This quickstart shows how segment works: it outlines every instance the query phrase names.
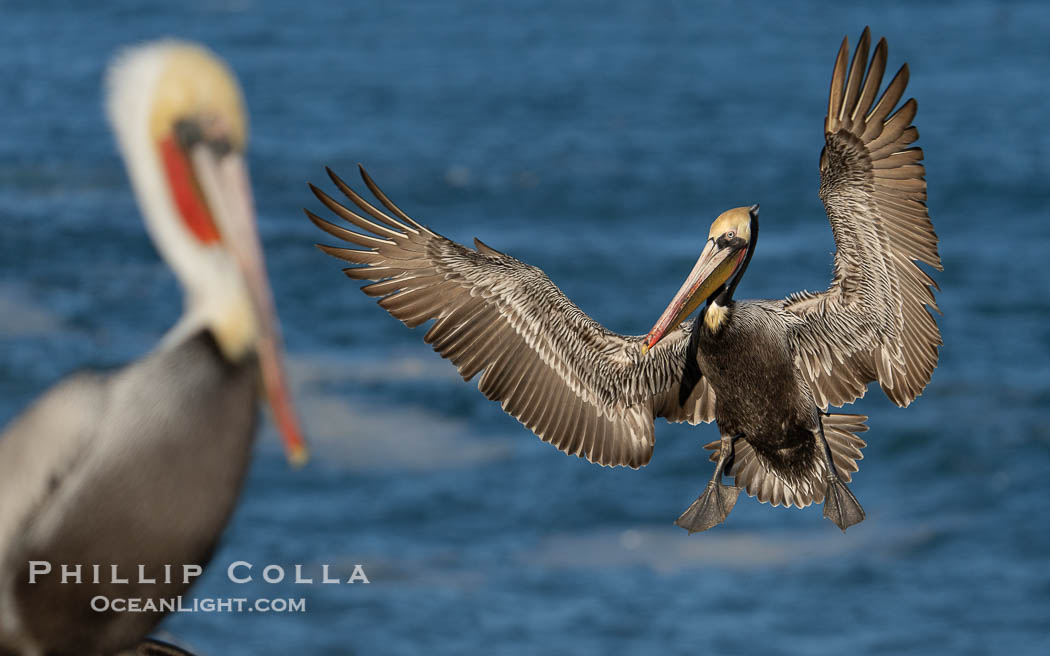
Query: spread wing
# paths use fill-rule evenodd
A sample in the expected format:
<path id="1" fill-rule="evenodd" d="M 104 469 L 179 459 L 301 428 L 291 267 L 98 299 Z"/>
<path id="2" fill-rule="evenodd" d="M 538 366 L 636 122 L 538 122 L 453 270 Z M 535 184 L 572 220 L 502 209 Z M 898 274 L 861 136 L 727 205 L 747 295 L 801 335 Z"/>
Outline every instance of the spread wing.
<path id="1" fill-rule="evenodd" d="M 697 365 L 691 327 L 679 329 L 643 356 L 640 337 L 626 337 L 611 333 L 582 312 L 539 270 L 475 240 L 476 251 L 455 243 L 417 223 L 393 204 L 361 168 L 362 177 L 373 194 L 396 219 L 367 202 L 329 170 L 333 182 L 370 219 L 351 211 L 311 185 L 320 202 L 362 232 L 336 226 L 307 211 L 308 216 L 321 230 L 363 249 L 320 246 L 323 251 L 357 266 L 343 270 L 352 279 L 377 281 L 362 288 L 366 294 L 379 298 L 378 304 L 411 328 L 434 320 L 423 340 L 456 366 L 465 381 L 479 374 L 478 389 L 540 437 L 565 452 L 603 465 L 639 467 L 647 463 L 652 455 L 654 416 L 693 423 L 714 419 L 714 394 Z"/>
<path id="2" fill-rule="evenodd" d="M 808 378 L 818 406 L 841 405 L 862 397 L 869 382 L 877 380 L 890 400 L 905 407 L 923 390 L 937 364 L 938 348 L 942 343 L 937 324 L 927 307 L 937 310 L 933 292 L 936 284 L 917 262 L 941 270 L 937 238 L 927 212 L 922 149 L 908 146 L 919 138 L 917 129 L 911 123 L 917 110 L 914 98 L 897 107 L 908 81 L 908 64 L 903 65 L 876 103 L 887 58 L 886 40 L 879 40 L 865 77 L 870 35 L 865 28 L 847 73 L 848 40 L 843 41 L 834 67 L 825 132 L 826 143 L 820 159 L 820 192 L 837 243 L 834 278 L 828 290 L 819 294 L 801 292 L 786 299 L 784 308 L 798 317 L 792 336 L 800 369 Z"/>

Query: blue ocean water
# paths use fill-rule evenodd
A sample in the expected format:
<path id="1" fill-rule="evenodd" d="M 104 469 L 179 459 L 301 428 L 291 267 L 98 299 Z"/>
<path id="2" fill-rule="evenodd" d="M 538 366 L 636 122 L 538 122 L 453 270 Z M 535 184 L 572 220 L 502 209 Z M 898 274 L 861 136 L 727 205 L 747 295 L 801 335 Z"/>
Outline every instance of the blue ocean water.
<path id="1" fill-rule="evenodd" d="M 307 613 L 189 613 L 169 618 L 163 629 L 203 654 L 625 653 L 910 654 L 1042 654 L 1050 643 L 1050 283 L 1050 137 L 1047 132 L 1050 11 L 1038 3 L 888 3 L 878 8 L 675 2 L 284 3 L 270 0 L 219 0 L 176 4 L 0 2 L 0 424 L 64 374 L 79 368 L 116 366 L 148 350 L 180 314 L 179 291 L 146 237 L 101 110 L 101 74 L 110 56 L 123 45 L 168 35 L 201 40 L 226 57 L 241 78 L 252 119 L 250 162 L 267 259 L 314 459 L 304 471 L 289 471 L 270 425 L 263 431 L 241 506 L 195 596 L 303 597 Z M 557 453 L 487 401 L 410 332 L 365 298 L 312 243 L 325 240 L 302 216 L 302 206 L 316 208 L 305 182 L 323 183 L 326 164 L 352 180 L 357 161 L 414 217 L 459 242 L 475 236 L 544 270 L 582 309 L 614 331 L 646 332 L 692 265 L 713 218 L 727 207 L 762 203 L 762 240 L 737 296 L 771 298 L 828 284 L 834 243 L 817 196 L 817 165 L 831 64 L 841 39 L 869 25 L 890 42 L 890 68 L 909 61 L 927 170 L 930 212 L 942 241 L 941 363 L 923 397 L 902 411 L 876 389 L 849 410 L 870 415 L 865 458 L 852 486 L 869 519 L 843 535 L 814 508 L 787 511 L 742 498 L 724 527 L 689 537 L 671 522 L 695 497 L 711 472 L 701 445 L 717 436 L 716 428 L 658 424 L 654 461 L 641 471 L 604 469 Z M 370 585 L 230 584 L 224 568 L 236 560 L 331 569 L 345 578 L 363 563 Z"/>

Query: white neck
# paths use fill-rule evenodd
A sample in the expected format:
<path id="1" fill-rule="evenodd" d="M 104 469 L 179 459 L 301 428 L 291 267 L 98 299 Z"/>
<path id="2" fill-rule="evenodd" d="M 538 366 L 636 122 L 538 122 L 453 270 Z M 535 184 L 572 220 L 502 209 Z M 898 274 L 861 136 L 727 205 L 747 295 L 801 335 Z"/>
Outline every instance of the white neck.
<path id="1" fill-rule="evenodd" d="M 205 328 L 212 330 L 228 360 L 235 362 L 244 357 L 249 345 L 255 342 L 257 327 L 254 311 L 236 266 L 229 257 L 217 258 L 211 268 L 217 273 L 206 288 L 195 288 L 184 285 L 184 309 L 182 317 L 168 332 L 157 346 L 161 349 L 173 348 Z"/>
<path id="2" fill-rule="evenodd" d="M 257 329 L 242 275 L 230 255 L 218 242 L 204 246 L 188 232 L 179 214 L 161 164 L 157 147 L 150 135 L 149 120 L 151 104 L 168 55 L 180 43 L 171 41 L 129 50 L 121 55 L 108 72 L 106 109 L 124 159 L 141 212 L 154 245 L 175 274 L 184 292 L 184 314 L 161 342 L 160 348 L 169 348 L 207 326 L 219 334 L 228 332 L 232 340 L 219 339 L 230 358 L 240 358 Z"/>

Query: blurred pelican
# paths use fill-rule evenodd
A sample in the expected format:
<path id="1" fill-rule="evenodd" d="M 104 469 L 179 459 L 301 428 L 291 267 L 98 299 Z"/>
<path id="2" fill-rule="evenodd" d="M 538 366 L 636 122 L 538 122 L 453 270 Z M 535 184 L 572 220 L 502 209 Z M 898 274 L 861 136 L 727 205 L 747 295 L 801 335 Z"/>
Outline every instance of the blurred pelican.
<path id="1" fill-rule="evenodd" d="M 834 63 L 820 164 L 820 194 L 837 244 L 834 278 L 826 292 L 800 292 L 782 300 L 734 300 L 733 294 L 756 250 L 759 205 L 728 210 L 713 221 L 694 269 L 648 336 L 615 335 L 584 314 L 538 269 L 475 240 L 476 250 L 454 243 L 410 218 L 361 170 L 365 184 L 388 212 L 369 203 L 329 170 L 333 182 L 361 212 L 352 211 L 313 186 L 316 197 L 355 231 L 306 213 L 320 229 L 359 248 L 320 247 L 354 266 L 343 270 L 352 279 L 376 281 L 361 289 L 410 328 L 434 320 L 423 340 L 456 366 L 465 381 L 479 374 L 478 389 L 542 438 L 563 451 L 603 465 L 641 467 L 653 456 L 655 416 L 692 423 L 717 421 L 722 439 L 707 445 L 718 465 L 707 487 L 675 523 L 693 533 L 723 522 L 743 489 L 763 503 L 801 507 L 824 501 L 824 514 L 843 530 L 865 518 L 863 510 L 847 486 L 861 456 L 866 416 L 827 413 L 827 408 L 856 401 L 875 380 L 892 401 L 905 407 L 921 393 L 936 366 L 941 337 L 933 316 L 935 282 L 917 263 L 941 269 L 936 237 L 927 212 L 922 149 L 910 146 L 918 137 L 913 98 L 897 107 L 909 79 L 906 63 L 878 96 L 889 53 L 885 40 L 879 42 L 869 65 L 870 32 L 865 29 L 851 63 L 846 39 Z M 722 484 L 723 474 L 734 477 L 734 486 Z"/>
<path id="2" fill-rule="evenodd" d="M 256 427 L 260 379 L 293 464 L 307 457 L 283 373 L 280 335 L 255 223 L 250 186 L 243 158 L 247 128 L 241 93 L 231 71 L 209 51 L 192 44 L 166 40 L 129 50 L 114 61 L 107 75 L 107 110 L 150 235 L 183 287 L 185 312 L 152 353 L 114 373 L 77 373 L 60 382 L 8 426 L 0 438 L 0 654 L 97 654 L 132 648 L 162 619 L 164 613 L 95 611 L 93 597 L 157 599 L 176 597 L 189 587 L 182 565 L 207 563 L 234 508 L 249 460 Z M 48 562 L 53 572 L 30 582 L 29 561 Z M 62 582 L 61 565 L 73 572 L 78 564 L 82 583 Z M 158 583 L 140 583 L 139 566 Z M 164 565 L 170 565 L 175 574 L 165 576 Z"/>

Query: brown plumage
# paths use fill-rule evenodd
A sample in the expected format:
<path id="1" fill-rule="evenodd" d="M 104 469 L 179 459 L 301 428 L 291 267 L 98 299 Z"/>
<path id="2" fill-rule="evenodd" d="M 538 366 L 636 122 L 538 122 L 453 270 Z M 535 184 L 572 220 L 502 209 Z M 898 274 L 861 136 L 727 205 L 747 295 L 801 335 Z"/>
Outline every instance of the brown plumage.
<path id="1" fill-rule="evenodd" d="M 331 235 L 370 250 L 320 246 L 326 253 L 360 266 L 343 270 L 350 278 L 380 281 L 361 288 L 367 295 L 380 297 L 379 304 L 411 328 L 434 319 L 423 340 L 455 365 L 466 381 L 481 373 L 478 389 L 542 438 L 564 451 L 603 465 L 643 466 L 652 457 L 654 416 L 663 416 L 672 421 L 710 421 L 713 416 L 713 396 L 690 357 L 691 326 L 683 326 L 646 357 L 640 352 L 641 337 L 625 337 L 611 333 L 579 310 L 541 271 L 476 241 L 475 251 L 440 236 L 412 220 L 387 199 L 362 169 L 365 183 L 399 221 L 372 206 L 329 170 L 333 182 L 375 222 L 348 210 L 316 187 L 310 186 L 324 204 L 343 219 L 378 236 L 364 235 L 332 224 L 307 211 L 312 221 Z"/>
<path id="2" fill-rule="evenodd" d="M 320 202 L 361 232 L 334 225 L 307 211 L 311 220 L 329 234 L 362 248 L 320 247 L 326 252 L 356 266 L 344 270 L 350 278 L 377 281 L 362 290 L 410 328 L 434 321 L 423 339 L 455 364 L 466 381 L 481 373 L 478 388 L 547 442 L 598 464 L 640 467 L 652 456 L 654 417 L 693 423 L 717 420 L 723 438 L 708 445 L 718 466 L 706 490 L 677 522 L 691 531 L 707 529 L 725 519 L 741 488 L 765 503 L 801 507 L 823 500 L 826 514 L 843 529 L 863 519 L 863 511 L 846 486 L 861 457 L 865 416 L 825 414 L 828 407 L 856 401 L 875 380 L 895 403 L 905 407 L 922 391 L 936 365 L 940 334 L 927 306 L 935 309 L 932 280 L 916 262 L 940 269 L 936 236 L 926 212 L 921 149 L 907 147 L 917 139 L 914 99 L 897 108 L 908 79 L 905 65 L 878 98 L 887 57 L 886 40 L 881 40 L 868 67 L 869 33 L 866 28 L 850 66 L 846 39 L 835 62 L 821 161 L 821 193 L 837 244 L 834 281 L 823 293 L 801 292 L 777 301 L 734 301 L 732 295 L 756 248 L 759 207 L 731 209 L 716 220 L 696 267 L 650 334 L 644 338 L 615 335 L 584 315 L 541 271 L 475 240 L 476 251 L 454 243 L 414 221 L 389 200 L 362 169 L 365 184 L 390 214 L 374 207 L 329 170 L 330 178 L 363 214 L 353 212 L 311 185 Z M 734 476 L 736 487 L 721 484 L 722 473 Z M 703 304 L 694 324 L 682 322 Z"/>

